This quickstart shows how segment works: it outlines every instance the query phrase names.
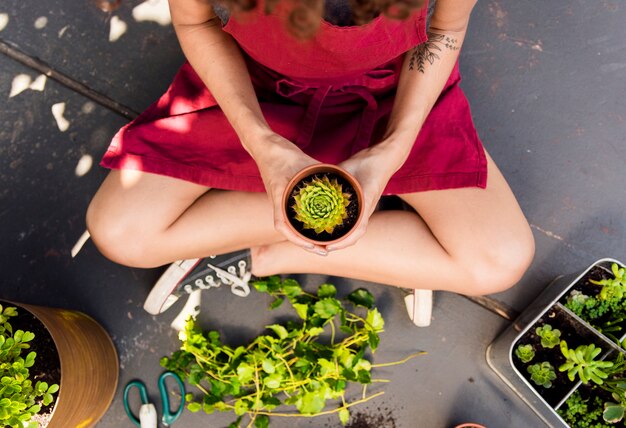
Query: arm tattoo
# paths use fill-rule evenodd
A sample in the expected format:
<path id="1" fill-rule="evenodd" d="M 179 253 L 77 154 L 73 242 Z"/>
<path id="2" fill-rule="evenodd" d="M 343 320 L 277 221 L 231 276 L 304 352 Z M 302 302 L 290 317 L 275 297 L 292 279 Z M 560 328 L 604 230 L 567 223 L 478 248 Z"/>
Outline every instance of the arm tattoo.
<path id="1" fill-rule="evenodd" d="M 460 49 L 457 39 L 447 35 L 430 32 L 428 32 L 428 41 L 417 46 L 412 50 L 409 65 L 409 70 L 416 68 L 419 72 L 424 73 L 426 62 L 432 65 L 438 59 L 440 59 L 439 53 L 445 48 L 452 51 L 456 51 Z"/>

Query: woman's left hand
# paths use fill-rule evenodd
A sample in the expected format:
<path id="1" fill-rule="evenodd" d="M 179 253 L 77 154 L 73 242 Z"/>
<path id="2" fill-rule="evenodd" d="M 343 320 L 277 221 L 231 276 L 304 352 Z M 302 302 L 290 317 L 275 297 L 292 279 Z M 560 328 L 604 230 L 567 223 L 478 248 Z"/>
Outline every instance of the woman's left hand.
<path id="1" fill-rule="evenodd" d="M 332 251 L 344 248 L 353 245 L 365 234 L 369 219 L 375 208 L 388 182 L 391 177 L 401 165 L 391 154 L 389 151 L 384 150 L 382 146 L 377 145 L 363 150 L 357 153 L 350 158 L 338 165 L 346 170 L 353 175 L 362 187 L 364 196 L 363 205 L 364 213 L 360 220 L 355 226 L 356 230 L 348 237 L 344 240 L 326 247 L 326 251 Z"/>

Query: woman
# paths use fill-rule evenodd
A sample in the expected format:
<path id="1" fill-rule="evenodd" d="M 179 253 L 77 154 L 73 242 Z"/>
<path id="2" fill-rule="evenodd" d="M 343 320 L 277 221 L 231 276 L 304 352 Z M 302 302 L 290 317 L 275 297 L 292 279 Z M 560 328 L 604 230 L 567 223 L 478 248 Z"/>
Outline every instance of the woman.
<path id="1" fill-rule="evenodd" d="M 116 262 L 135 267 L 155 267 L 177 260 L 155 286 L 144 307 L 151 313 L 163 312 L 182 292 L 226 282 L 245 296 L 250 275 L 262 276 L 283 273 L 317 273 L 377 282 L 411 289 L 446 290 L 475 296 L 504 290 L 516 283 L 531 263 L 535 245 L 527 222 L 499 169 L 484 151 L 473 126 L 467 102 L 459 87 L 458 57 L 475 0 L 437 0 L 426 32 L 426 5 L 388 1 L 352 2 L 343 26 L 328 22 L 345 10 L 346 0 L 279 0 L 258 5 L 230 0 L 226 26 L 206 0 L 170 0 L 171 19 L 188 64 L 184 65 L 166 95 L 118 133 L 101 163 L 112 170 L 88 208 L 87 221 L 92 237 L 103 254 Z M 339 164 L 355 176 L 365 192 L 365 214 L 356 231 L 342 243 L 324 247 L 308 244 L 288 230 L 280 208 L 280 197 L 289 179 L 303 167 L 322 161 Z M 374 211 L 382 194 L 395 194 L 416 211 Z M 200 261 L 211 254 L 223 255 Z"/>

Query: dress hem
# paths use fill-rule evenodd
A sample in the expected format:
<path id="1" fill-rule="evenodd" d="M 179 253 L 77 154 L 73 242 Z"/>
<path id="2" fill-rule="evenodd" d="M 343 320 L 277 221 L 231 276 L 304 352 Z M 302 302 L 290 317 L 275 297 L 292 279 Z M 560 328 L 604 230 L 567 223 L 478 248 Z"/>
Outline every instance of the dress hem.
<path id="1" fill-rule="evenodd" d="M 100 163 L 101 166 L 110 169 L 126 169 L 161 175 L 186 181 L 210 188 L 249 192 L 266 192 L 260 176 L 231 175 L 199 168 L 166 160 L 131 154 L 119 154 L 108 150 Z M 487 171 L 479 171 L 451 172 L 413 176 L 392 177 L 382 195 L 395 195 L 437 190 L 475 187 L 485 189 L 487 184 Z"/>

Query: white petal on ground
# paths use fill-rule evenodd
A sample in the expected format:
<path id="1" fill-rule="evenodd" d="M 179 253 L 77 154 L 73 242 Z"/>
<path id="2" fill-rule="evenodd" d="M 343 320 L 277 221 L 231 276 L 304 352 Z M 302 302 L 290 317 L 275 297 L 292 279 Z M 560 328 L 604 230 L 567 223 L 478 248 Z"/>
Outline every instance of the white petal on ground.
<path id="1" fill-rule="evenodd" d="M 118 40 L 127 30 L 127 24 L 118 17 L 114 15 L 111 19 L 110 24 L 109 41 L 114 42 Z"/>
<path id="2" fill-rule="evenodd" d="M 65 102 L 60 102 L 62 103 L 57 103 L 53 105 L 51 109 L 53 116 L 55 119 L 58 127 L 61 132 L 65 132 L 69 128 L 70 122 L 63 117 L 65 110 Z"/>
<path id="3" fill-rule="evenodd" d="M 159 25 L 166 26 L 171 23 L 171 17 L 167 0 L 148 0 L 133 8 L 132 14 L 134 19 L 139 22 L 150 21 L 158 23 Z"/>
<path id="4" fill-rule="evenodd" d="M 93 165 L 93 157 L 87 154 L 84 154 L 80 159 L 76 166 L 75 171 L 76 176 L 81 177 L 87 174 L 92 167 Z"/>
<path id="5" fill-rule="evenodd" d="M 19 74 L 14 77 L 12 82 L 11 89 L 9 96 L 11 98 L 28 89 L 30 85 L 32 80 L 30 76 L 25 74 Z"/>
<path id="6" fill-rule="evenodd" d="M 64 26 L 60 31 L 59 29 L 58 36 L 59 38 L 63 37 L 63 36 L 69 27 L 69 25 Z"/>
<path id="7" fill-rule="evenodd" d="M 29 89 L 37 91 L 44 91 L 47 79 L 46 75 L 42 74 L 32 81 L 33 82 L 29 85 Z"/>
<path id="8" fill-rule="evenodd" d="M 34 27 L 39 30 L 43 29 L 47 24 L 48 22 L 48 18 L 44 16 L 40 16 L 42 17 L 39 17 L 35 20 Z"/>
<path id="9" fill-rule="evenodd" d="M 7 13 L 0 13 L 0 31 L 4 30 L 8 24 L 9 20 L 9 17 Z"/>

